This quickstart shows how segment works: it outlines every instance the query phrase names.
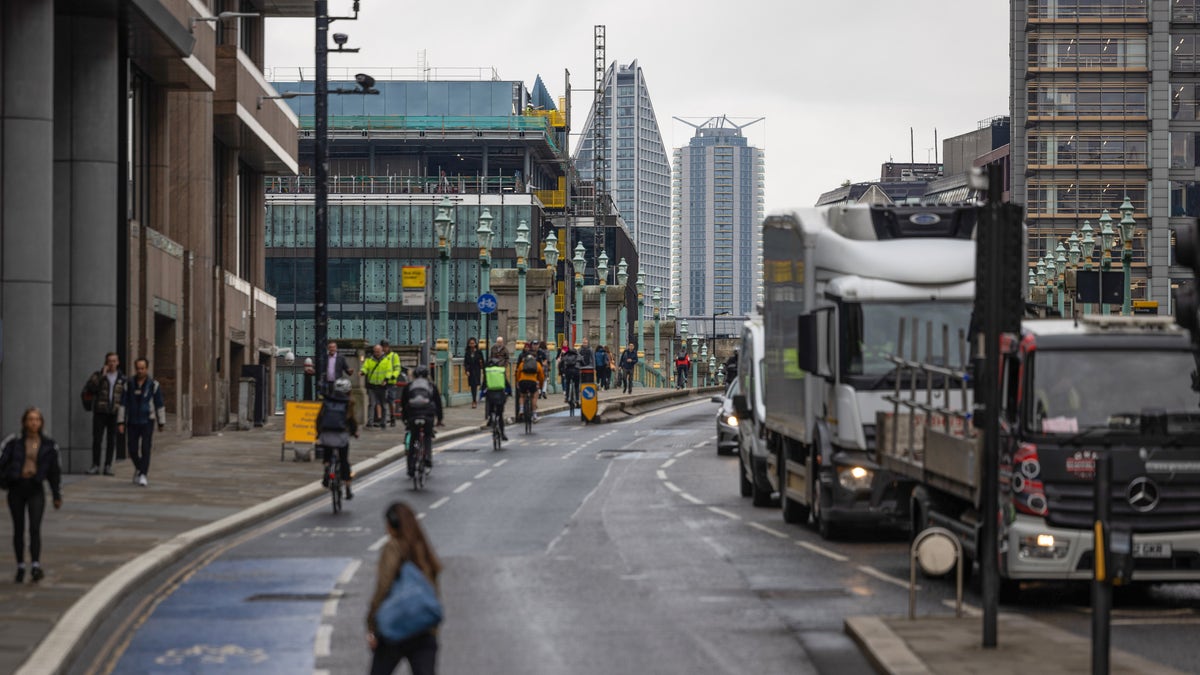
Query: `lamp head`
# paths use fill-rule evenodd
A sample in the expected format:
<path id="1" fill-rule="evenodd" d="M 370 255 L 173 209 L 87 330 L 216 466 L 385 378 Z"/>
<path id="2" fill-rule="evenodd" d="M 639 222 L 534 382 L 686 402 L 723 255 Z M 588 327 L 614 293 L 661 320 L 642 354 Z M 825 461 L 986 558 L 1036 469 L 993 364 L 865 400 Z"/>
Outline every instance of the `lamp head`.
<path id="1" fill-rule="evenodd" d="M 526 221 L 522 218 L 519 222 L 516 232 L 516 237 L 514 241 L 514 246 L 518 260 L 518 262 L 523 262 L 527 259 L 531 244 L 529 237 L 530 229 Z"/>
<path id="2" fill-rule="evenodd" d="M 1128 211 L 1124 211 L 1123 215 L 1119 223 L 1122 241 L 1126 247 L 1132 246 L 1132 241 L 1134 234 L 1136 222 L 1132 216 L 1132 208 Z"/>
<path id="3" fill-rule="evenodd" d="M 1036 274 L 1034 268 L 1029 268 L 1028 273 L 1028 286 L 1032 289 L 1037 283 Z"/>
<path id="4" fill-rule="evenodd" d="M 476 231 L 480 247 L 480 256 L 486 256 L 490 250 L 494 233 L 491 227 L 493 219 L 488 208 L 484 207 L 479 217 L 479 223 Z"/>
<path id="5" fill-rule="evenodd" d="M 355 74 L 355 82 L 364 90 L 368 91 L 372 89 L 376 82 L 372 76 L 362 73 Z M 337 35 L 335 35 L 335 40 L 336 42 Z"/>
<path id="6" fill-rule="evenodd" d="M 448 245 L 448 241 L 450 234 L 450 218 L 447 206 L 447 201 L 443 201 L 438 207 L 434 221 L 435 235 L 438 241 L 438 246 L 444 248 Z"/>
<path id="7" fill-rule="evenodd" d="M 689 326 L 688 322 L 685 318 L 681 323 L 680 333 L 686 343 L 687 335 L 689 331 Z"/>
<path id="8" fill-rule="evenodd" d="M 577 246 L 574 250 L 574 256 L 572 260 L 572 263 L 575 268 L 575 273 L 581 275 L 584 273 L 586 265 L 585 252 L 584 246 L 581 242 L 577 242 Z"/>
<path id="9" fill-rule="evenodd" d="M 656 307 L 661 305 L 662 296 L 660 287 L 656 287 L 653 289 L 652 302 Z"/>
<path id="10" fill-rule="evenodd" d="M 596 267 L 600 283 L 604 285 L 607 281 L 608 265 L 608 257 L 606 252 L 602 251 L 598 259 Z"/>
<path id="11" fill-rule="evenodd" d="M 556 266 L 559 252 L 557 246 L 558 239 L 556 235 L 552 230 L 545 240 L 545 247 L 543 250 L 543 255 L 547 266 L 552 268 Z"/>
<path id="12" fill-rule="evenodd" d="M 646 287 L 644 279 L 643 279 L 640 274 L 636 282 L 636 286 L 638 294 L 641 298 L 645 296 Z"/>
<path id="13" fill-rule="evenodd" d="M 1107 251 L 1115 246 L 1115 233 L 1112 227 L 1112 218 L 1109 214 L 1108 210 L 1104 210 L 1099 218 L 1099 222 L 1101 226 L 1101 245 L 1103 250 Z"/>
<path id="14" fill-rule="evenodd" d="M 627 261 L 622 257 L 618 263 L 617 276 L 618 283 L 623 286 L 627 285 L 628 277 Z"/>
<path id="15" fill-rule="evenodd" d="M 332 35 L 333 40 L 339 47 L 345 45 L 348 41 L 348 35 L 344 33 L 339 32 Z"/>
<path id="16" fill-rule="evenodd" d="M 1085 220 L 1080 231 L 1082 235 L 1080 239 L 1083 255 L 1089 258 L 1093 255 L 1095 244 L 1094 231 L 1089 221 Z"/>

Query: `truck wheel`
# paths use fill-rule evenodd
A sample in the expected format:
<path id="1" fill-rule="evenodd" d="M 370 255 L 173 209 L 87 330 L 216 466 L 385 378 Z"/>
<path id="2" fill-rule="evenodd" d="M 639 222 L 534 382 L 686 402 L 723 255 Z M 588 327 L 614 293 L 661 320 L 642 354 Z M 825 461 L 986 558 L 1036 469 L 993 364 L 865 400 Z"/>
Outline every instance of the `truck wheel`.
<path id="1" fill-rule="evenodd" d="M 811 508 L 814 525 L 818 533 L 823 539 L 830 540 L 834 538 L 830 523 L 823 517 L 822 508 L 822 495 L 823 491 L 819 479 L 815 479 L 813 490 L 813 503 Z"/>
<path id="2" fill-rule="evenodd" d="M 741 497 L 748 497 L 752 495 L 753 486 L 746 476 L 746 467 L 739 448 L 738 456 L 739 460 L 738 469 L 740 492 Z"/>
<path id="3" fill-rule="evenodd" d="M 785 488 L 781 492 L 781 501 L 784 521 L 791 524 L 803 524 L 808 521 L 810 510 L 808 506 L 804 505 L 788 496 Z"/>
<path id="4" fill-rule="evenodd" d="M 751 480 L 752 492 L 752 505 L 761 508 L 774 506 L 775 504 L 771 496 L 771 492 L 760 488 L 757 476 L 752 476 Z"/>

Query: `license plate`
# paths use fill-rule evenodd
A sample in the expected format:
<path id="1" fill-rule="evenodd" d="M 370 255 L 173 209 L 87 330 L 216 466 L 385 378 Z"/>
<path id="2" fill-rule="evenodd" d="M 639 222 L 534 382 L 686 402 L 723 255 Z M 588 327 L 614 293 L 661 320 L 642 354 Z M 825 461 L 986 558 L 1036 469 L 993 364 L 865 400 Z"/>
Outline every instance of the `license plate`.
<path id="1" fill-rule="evenodd" d="M 1132 553 L 1134 557 L 1143 558 L 1170 558 L 1172 554 L 1172 549 L 1171 544 L 1160 542 L 1134 542 Z"/>

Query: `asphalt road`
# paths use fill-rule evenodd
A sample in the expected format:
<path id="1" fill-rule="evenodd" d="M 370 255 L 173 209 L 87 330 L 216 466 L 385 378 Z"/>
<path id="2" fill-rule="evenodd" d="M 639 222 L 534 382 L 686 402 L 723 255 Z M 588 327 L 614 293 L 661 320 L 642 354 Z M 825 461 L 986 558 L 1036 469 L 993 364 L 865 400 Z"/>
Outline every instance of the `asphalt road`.
<path id="1" fill-rule="evenodd" d="M 907 610 L 907 546 L 903 536 L 865 533 L 847 541 L 823 542 L 810 528 L 785 525 L 778 509 L 755 509 L 737 493 L 736 459 L 715 455 L 714 405 L 703 401 L 612 424 L 587 428 L 564 416 L 546 417 L 528 438 L 514 427 L 503 452 L 490 451 L 490 436 L 478 435 L 436 447 L 436 467 L 425 492 L 413 493 L 399 465 L 366 478 L 340 515 L 332 515 L 327 497 L 197 553 L 128 597 L 83 652 L 72 673 L 204 672 L 361 673 L 368 669 L 364 619 L 384 530 L 382 512 L 393 499 L 412 504 L 445 565 L 442 584 L 447 617 L 440 632 L 439 673 L 868 673 L 872 670 L 841 628 L 845 615 L 902 614 Z M 1114 644 L 1191 672 L 1199 661 L 1193 639 L 1196 589 L 1178 586 L 1144 592 L 1118 609 L 1122 622 L 1113 628 Z M 1027 594 L 1035 599 L 1023 610 L 1086 635 L 1086 597 L 1065 588 Z M 951 613 L 954 587 L 943 580 L 921 580 L 918 612 Z M 969 589 L 967 603 L 979 604 Z"/>

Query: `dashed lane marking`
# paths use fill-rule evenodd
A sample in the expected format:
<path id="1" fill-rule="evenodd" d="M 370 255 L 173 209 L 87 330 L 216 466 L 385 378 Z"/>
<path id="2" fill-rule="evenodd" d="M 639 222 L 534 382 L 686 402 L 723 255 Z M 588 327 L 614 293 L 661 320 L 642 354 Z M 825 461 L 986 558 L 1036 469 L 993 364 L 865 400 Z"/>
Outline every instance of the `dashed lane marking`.
<path id="1" fill-rule="evenodd" d="M 708 510 L 718 515 L 734 520 L 742 520 L 741 516 L 721 508 L 712 506 L 708 506 Z"/>
<path id="2" fill-rule="evenodd" d="M 906 590 L 911 586 L 908 581 L 899 578 L 885 573 L 873 567 L 866 565 L 858 565 L 857 569 L 862 572 L 867 574 L 880 580 L 900 587 Z M 915 589 L 920 590 L 921 586 L 918 584 Z"/>
<path id="3" fill-rule="evenodd" d="M 684 499 L 694 504 L 699 505 L 703 505 L 703 501 L 685 492 L 679 492 L 680 496 Z"/>
<path id="4" fill-rule="evenodd" d="M 707 446 L 712 442 L 707 440 L 706 441 L 702 441 L 692 446 L 691 449 L 700 449 Z"/>
<path id="5" fill-rule="evenodd" d="M 664 470 L 669 468 L 677 461 L 673 458 L 666 460 L 660 467 Z"/>
<path id="6" fill-rule="evenodd" d="M 796 544 L 810 551 L 839 562 L 845 562 L 849 560 L 848 556 L 843 555 L 806 541 L 797 541 Z"/>
<path id="7" fill-rule="evenodd" d="M 670 481 L 664 481 L 664 486 L 668 489 L 675 493 L 681 493 L 683 490 Z"/>
<path id="8" fill-rule="evenodd" d="M 492 469 L 485 469 L 479 473 L 474 476 L 474 480 L 479 480 L 491 473 Z"/>
<path id="9" fill-rule="evenodd" d="M 751 521 L 747 523 L 749 526 L 781 539 L 790 539 L 789 535 L 774 528 L 764 525 L 760 523 Z"/>
<path id="10" fill-rule="evenodd" d="M 330 618 L 336 616 L 340 599 L 335 597 L 324 602 L 322 610 L 322 618 Z"/>
<path id="11" fill-rule="evenodd" d="M 347 584 L 350 582 L 362 563 L 362 559 L 357 559 L 350 562 L 338 577 L 337 583 L 343 585 Z"/>
<path id="12" fill-rule="evenodd" d="M 424 512 L 419 512 L 416 517 L 419 520 L 424 520 L 427 514 Z"/>
<path id="13" fill-rule="evenodd" d="M 693 452 L 693 449 L 690 448 L 685 450 L 676 453 L 674 457 L 677 459 L 681 458 Z"/>
<path id="14" fill-rule="evenodd" d="M 441 507 L 449 501 L 449 497 L 443 497 L 431 504 L 429 507 L 430 510 L 434 510 Z"/>
<path id="15" fill-rule="evenodd" d="M 466 490 L 473 484 L 472 481 L 467 481 L 459 486 L 453 490 L 453 494 L 459 494 Z"/>
<path id="16" fill-rule="evenodd" d="M 502 459 L 493 464 L 493 468 L 497 468 L 502 466 L 508 462 L 510 460 L 506 459 Z"/>
<path id="17" fill-rule="evenodd" d="M 318 658 L 325 658 L 331 656 L 331 642 L 334 625 L 326 624 L 321 624 L 318 629 L 314 645 L 314 655 Z"/>
<path id="18" fill-rule="evenodd" d="M 379 551 L 387 542 L 390 536 L 391 535 L 384 535 L 374 542 L 368 549 L 368 551 L 373 552 Z"/>
<path id="19" fill-rule="evenodd" d="M 657 470 L 656 474 L 659 480 L 665 481 L 667 480 L 667 476 L 665 472 L 661 469 L 660 469 L 658 470 Z"/>

